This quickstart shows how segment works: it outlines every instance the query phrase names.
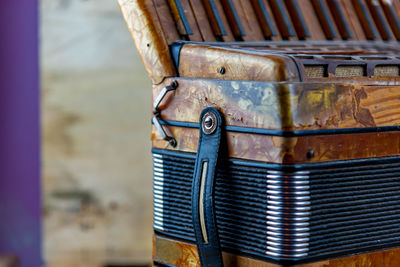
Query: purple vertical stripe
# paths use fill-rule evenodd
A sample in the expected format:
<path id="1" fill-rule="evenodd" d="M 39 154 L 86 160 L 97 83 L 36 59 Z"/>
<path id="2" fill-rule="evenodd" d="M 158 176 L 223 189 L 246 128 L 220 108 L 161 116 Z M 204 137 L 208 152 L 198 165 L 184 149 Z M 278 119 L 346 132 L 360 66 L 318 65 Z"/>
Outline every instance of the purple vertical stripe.
<path id="1" fill-rule="evenodd" d="M 34 267 L 42 265 L 41 256 L 40 205 L 40 185 L 39 166 L 40 162 L 39 149 L 39 97 L 38 64 L 38 0 L 1 0 L 0 5 L 0 253 L 5 252 L 15 253 L 19 258 L 23 267 Z"/>

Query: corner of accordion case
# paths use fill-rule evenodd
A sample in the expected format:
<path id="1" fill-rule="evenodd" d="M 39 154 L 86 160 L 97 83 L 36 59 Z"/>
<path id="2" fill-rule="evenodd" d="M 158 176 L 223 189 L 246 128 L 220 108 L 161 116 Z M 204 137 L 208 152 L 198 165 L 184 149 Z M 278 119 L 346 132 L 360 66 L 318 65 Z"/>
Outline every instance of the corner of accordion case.
<path id="1" fill-rule="evenodd" d="M 168 45 L 162 29 L 161 23 L 158 18 L 157 11 L 152 0 L 118 0 L 121 10 L 135 44 L 139 52 L 146 69 L 154 84 L 159 84 L 166 77 L 171 76 L 175 76 L 176 72 L 173 61 L 170 54 Z"/>

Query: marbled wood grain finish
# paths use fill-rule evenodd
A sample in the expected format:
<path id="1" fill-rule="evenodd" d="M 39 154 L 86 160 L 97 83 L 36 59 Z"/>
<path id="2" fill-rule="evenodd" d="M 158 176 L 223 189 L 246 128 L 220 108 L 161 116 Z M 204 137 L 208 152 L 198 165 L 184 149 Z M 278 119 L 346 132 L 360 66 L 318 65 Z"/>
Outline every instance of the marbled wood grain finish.
<path id="1" fill-rule="evenodd" d="M 329 74 L 328 73 L 329 77 L 319 78 L 310 78 L 304 77 L 304 81 L 306 82 L 321 83 L 328 83 L 351 84 L 369 86 L 374 86 L 378 85 L 383 86 L 400 86 L 400 77 L 389 77 L 391 78 L 383 77 L 378 77 L 374 76 L 370 77 L 365 76 L 361 77 L 339 77 L 333 76 Z M 303 70 L 304 74 L 305 70 Z"/>
<path id="2" fill-rule="evenodd" d="M 285 155 L 284 151 L 293 150 L 293 149 L 290 145 L 291 140 L 285 140 L 280 137 L 275 137 L 263 135 L 248 134 L 228 132 L 226 136 L 228 151 L 228 156 L 232 158 L 249 159 L 271 162 L 282 162 L 283 158 Z M 199 134 L 198 129 L 175 127 L 168 127 L 172 134 L 177 140 L 177 147 L 173 148 L 169 143 L 162 139 L 155 127 L 153 126 L 152 136 L 153 148 L 174 150 L 182 152 L 187 152 L 196 153 Z"/>
<path id="3" fill-rule="evenodd" d="M 180 76 L 188 78 L 211 79 L 234 80 L 268 81 L 272 82 L 287 81 L 300 81 L 299 72 L 294 61 L 287 56 L 282 54 L 281 55 L 249 50 L 245 51 L 237 49 L 211 46 L 186 44 L 181 50 L 179 64 L 179 72 Z M 225 67 L 225 73 L 221 74 L 219 71 L 221 67 Z"/>
<path id="4" fill-rule="evenodd" d="M 244 160 L 252 160 L 272 163 L 285 164 L 325 162 L 329 161 L 346 160 L 400 155 L 400 132 L 395 131 L 391 132 L 350 134 L 310 136 L 304 137 L 283 137 L 262 135 L 231 132 L 227 132 L 226 136 L 227 144 L 227 153 L 230 158 L 236 158 Z M 153 125 L 152 136 L 152 143 L 154 148 L 172 150 L 184 152 L 196 153 L 198 140 L 198 129 L 177 127 L 168 127 L 168 128 L 177 141 L 177 147 L 170 146 L 168 142 L 162 139 Z M 314 150 L 314 156 L 310 158 L 306 156 L 309 150 Z"/>
<path id="5" fill-rule="evenodd" d="M 395 266 L 400 266 L 400 248 L 386 250 L 351 256 L 311 263 L 296 265 L 292 265 L 290 266 L 305 267 L 362 267 L 366 266 L 370 267 Z M 176 241 L 156 236 L 155 236 L 153 245 L 156 250 L 154 260 L 159 262 L 182 267 L 200 266 L 197 250 L 196 246 L 191 244 Z M 223 252 L 224 266 L 245 267 L 274 267 L 283 266 L 246 257 Z"/>
<path id="6" fill-rule="evenodd" d="M 227 125 L 246 127 L 292 131 L 297 130 L 310 130 L 375 127 L 400 125 L 400 86 L 376 86 L 348 84 L 326 83 L 322 84 L 314 83 L 271 83 L 240 81 L 199 80 L 178 78 L 179 85 L 176 91 L 168 96 L 161 106 L 163 119 L 187 122 L 198 122 L 200 111 L 209 106 L 217 107 L 224 115 Z M 162 88 L 172 81 L 168 79 L 163 84 L 153 87 L 153 97 L 156 97 Z"/>
<path id="7" fill-rule="evenodd" d="M 147 71 L 153 82 L 153 83 L 158 84 L 167 76 L 176 76 L 176 71 L 172 59 L 170 55 L 167 40 L 164 34 L 162 26 L 165 27 L 165 23 L 161 24 L 158 18 L 157 11 L 152 0 L 118 0 L 127 25 L 137 47 Z M 177 30 L 171 29 L 170 34 Z M 175 40 L 179 39 L 177 32 Z"/>

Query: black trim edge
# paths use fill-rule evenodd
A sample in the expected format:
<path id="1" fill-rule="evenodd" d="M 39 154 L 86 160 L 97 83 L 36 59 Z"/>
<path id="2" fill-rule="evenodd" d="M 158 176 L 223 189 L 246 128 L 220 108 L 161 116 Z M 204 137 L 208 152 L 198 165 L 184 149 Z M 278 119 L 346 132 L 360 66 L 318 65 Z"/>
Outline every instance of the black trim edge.
<path id="1" fill-rule="evenodd" d="M 267 135 L 271 136 L 290 137 L 314 136 L 323 135 L 353 134 L 364 133 L 377 133 L 395 131 L 400 131 L 400 125 L 395 126 L 370 127 L 358 128 L 350 128 L 332 129 L 310 130 L 301 130 L 289 131 L 269 129 L 264 129 L 247 127 L 235 126 L 225 126 L 226 131 L 253 134 Z M 199 123 L 164 120 L 159 120 L 162 125 L 179 127 L 188 128 L 192 128 L 199 129 Z"/>

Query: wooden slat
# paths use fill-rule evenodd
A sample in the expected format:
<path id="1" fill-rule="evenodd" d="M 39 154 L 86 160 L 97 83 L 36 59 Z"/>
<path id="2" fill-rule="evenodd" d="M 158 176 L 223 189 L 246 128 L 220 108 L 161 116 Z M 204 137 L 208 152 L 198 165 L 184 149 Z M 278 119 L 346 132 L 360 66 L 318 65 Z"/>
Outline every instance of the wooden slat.
<path id="1" fill-rule="evenodd" d="M 265 38 L 269 40 L 270 38 L 271 40 L 273 36 L 274 37 L 278 36 L 277 29 L 273 22 L 273 21 L 272 17 L 268 11 L 266 6 L 263 0 L 251 0 L 252 5 L 258 20 L 258 22 L 263 33 Z"/>
<path id="2" fill-rule="evenodd" d="M 371 15 L 373 19 L 381 37 L 384 40 L 392 40 L 394 37 L 388 22 L 387 21 L 383 11 L 378 1 L 374 0 L 366 0 L 366 3 L 369 9 Z"/>
<path id="3" fill-rule="evenodd" d="M 221 0 L 222 5 L 231 29 L 232 29 L 233 34 L 237 40 L 243 40 L 243 39 L 246 34 L 246 32 L 244 28 L 243 23 L 240 19 L 239 15 L 238 10 L 234 3 L 234 0 Z"/>
<path id="4" fill-rule="evenodd" d="M 292 22 L 297 34 L 298 38 L 302 40 L 311 39 L 311 35 L 309 29 L 309 28 L 304 18 L 304 14 L 306 14 L 311 17 L 314 14 L 308 12 L 304 13 L 302 11 L 297 0 L 285 0 L 285 3 L 289 14 L 291 18 Z"/>
<path id="5" fill-rule="evenodd" d="M 400 19 L 400 0 L 392 0 L 392 4 L 395 10 L 395 13 L 397 13 L 397 17 L 399 17 Z"/>
<path id="6" fill-rule="evenodd" d="M 316 15 L 327 40 L 336 40 L 339 38 L 338 31 L 336 27 L 335 23 L 332 17 L 329 9 L 325 1 L 326 0 L 311 0 L 311 4 L 312 4 Z"/>
<path id="7" fill-rule="evenodd" d="M 326 0 L 335 22 L 335 23 L 342 38 L 342 39 L 346 40 L 353 39 L 353 33 L 352 33 L 350 28 L 349 23 L 346 19 L 342 9 L 343 9 L 342 5 L 340 4 L 338 0 Z"/>
<path id="8" fill-rule="evenodd" d="M 195 16 L 195 19 L 199 28 L 202 38 L 205 42 L 211 42 L 216 41 L 216 39 L 208 17 L 202 2 L 202 0 L 189 0 L 193 12 Z"/>
<path id="9" fill-rule="evenodd" d="M 269 0 L 259 0 L 263 2 L 267 13 L 269 17 L 272 24 L 272 27 L 275 29 L 276 33 L 276 37 L 274 34 L 271 38 L 271 40 L 275 41 L 279 41 L 282 40 L 282 36 L 281 35 L 276 21 L 275 20 L 273 13 L 273 12 L 270 5 Z"/>
<path id="10" fill-rule="evenodd" d="M 246 34 L 247 35 L 242 38 L 246 41 L 261 41 L 265 40 L 260 26 L 257 19 L 256 14 L 250 1 L 248 0 L 233 0 L 233 1 L 236 7 L 237 6 L 240 19 L 242 20 L 244 28 L 245 28 Z"/>
<path id="11" fill-rule="evenodd" d="M 289 18 L 289 15 L 282 0 L 269 0 L 269 3 L 277 25 L 281 34 L 283 40 L 284 39 L 289 40 L 293 40 L 297 39 L 296 36 L 294 28 Z"/>
<path id="12" fill-rule="evenodd" d="M 297 0 L 299 10 L 302 14 L 306 25 L 307 26 L 311 36 L 306 39 L 313 40 L 326 40 L 323 30 L 318 20 L 317 16 L 310 0 Z"/>
<path id="13" fill-rule="evenodd" d="M 339 0 L 339 2 L 343 9 L 345 17 L 346 17 L 354 36 L 354 39 L 362 41 L 367 40 L 367 39 L 364 33 L 363 29 L 357 16 L 357 14 L 350 0 Z"/>
<path id="14" fill-rule="evenodd" d="M 400 22 L 392 1 L 380 0 L 381 6 L 384 12 L 386 18 L 391 28 L 394 35 L 397 40 L 400 40 Z"/>
<path id="15" fill-rule="evenodd" d="M 224 41 L 233 41 L 235 40 L 233 34 L 226 17 L 221 3 L 220 0 L 202 0 L 203 4 L 204 7 L 208 17 L 215 36 Z"/>
<path id="16" fill-rule="evenodd" d="M 176 21 L 179 33 L 184 36 L 189 40 L 196 41 L 203 41 L 201 36 L 200 31 L 195 20 L 190 4 L 187 0 L 168 0 L 171 10 L 174 16 L 175 21 Z"/>
<path id="17" fill-rule="evenodd" d="M 160 22 L 160 25 L 162 25 L 162 30 L 166 39 L 166 40 L 169 45 L 178 40 L 181 39 L 178 32 L 175 24 L 174 19 L 171 13 L 167 0 L 153 0 L 154 5 L 157 13 L 157 16 Z"/>
<path id="18" fill-rule="evenodd" d="M 168 2 L 169 8 L 174 20 L 176 27 L 177 30 L 180 36 L 187 36 L 188 34 L 187 30 L 185 27 L 183 22 L 181 18 L 177 7 L 174 0 L 167 0 Z M 188 29 L 190 34 L 192 32 L 192 28 Z M 155 1 L 162 1 L 160 0 L 152 0 Z M 187 37 L 184 38 L 188 39 Z M 161 13 L 160 15 L 162 15 Z M 180 39 L 182 39 L 181 37 Z"/>
<path id="19" fill-rule="evenodd" d="M 192 34 L 189 35 L 189 40 L 194 41 L 203 41 L 203 39 L 201 35 L 199 27 L 197 24 L 194 13 L 193 13 L 189 0 L 173 0 L 177 3 L 179 3 L 180 2 L 182 6 L 184 14 L 186 15 L 187 20 L 189 24 L 192 29 Z M 182 11 L 179 12 L 182 13 Z"/>
<path id="20" fill-rule="evenodd" d="M 352 3 L 355 11 L 358 17 L 360 23 L 363 29 L 365 35 L 368 40 L 378 40 L 380 39 L 378 35 L 377 29 L 376 29 L 374 24 L 373 19 L 367 8 L 366 4 L 361 0 L 352 0 Z"/>

